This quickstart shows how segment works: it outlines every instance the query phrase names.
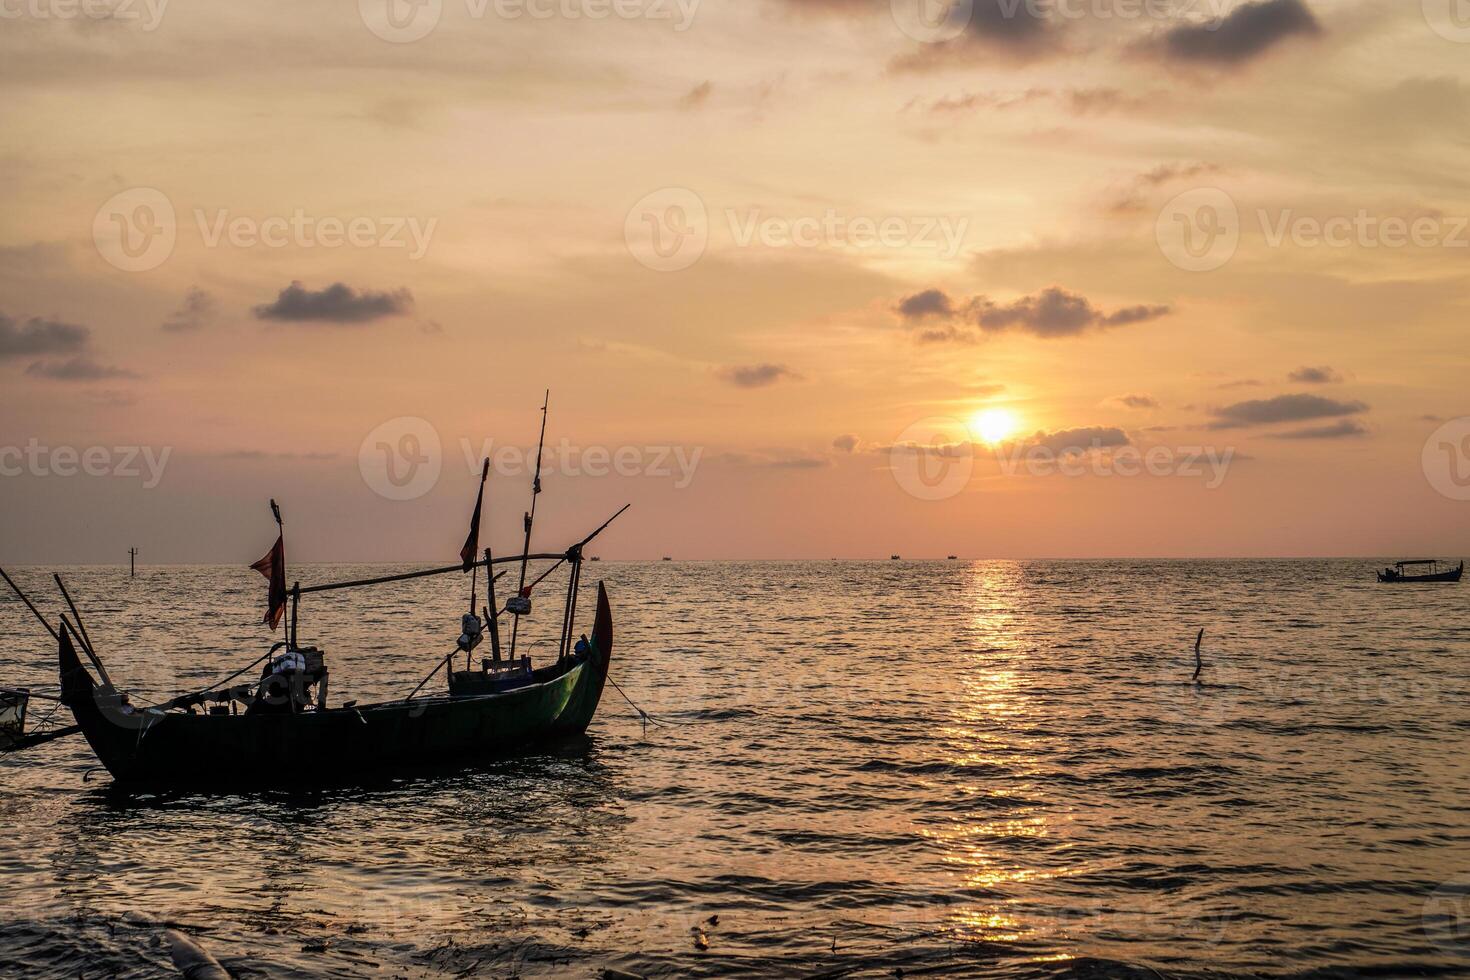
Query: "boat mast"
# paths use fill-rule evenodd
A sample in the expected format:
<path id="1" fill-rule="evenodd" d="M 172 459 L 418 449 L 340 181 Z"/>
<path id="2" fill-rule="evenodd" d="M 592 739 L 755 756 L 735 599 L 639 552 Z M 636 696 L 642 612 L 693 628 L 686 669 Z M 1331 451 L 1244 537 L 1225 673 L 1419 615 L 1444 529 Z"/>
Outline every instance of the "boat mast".
<path id="1" fill-rule="evenodd" d="M 517 598 L 523 600 L 528 598 L 525 593 L 527 571 L 537 500 L 542 490 L 540 477 L 542 465 L 545 435 L 549 406 L 549 388 L 546 393 L 543 408 L 543 416 L 538 446 L 530 511 L 525 514 L 524 521 L 525 534 Z M 522 614 L 520 609 L 525 607 L 522 601 L 514 611 L 510 652 L 510 658 L 514 660 L 518 634 L 519 621 Z"/>
<path id="2" fill-rule="evenodd" d="M 484 460 L 476 505 L 472 516 L 469 537 L 461 553 L 465 568 L 471 575 L 471 589 L 469 601 L 469 614 L 474 615 L 477 611 L 477 576 L 479 564 L 476 560 L 479 546 L 479 535 L 485 489 L 489 474 L 490 462 L 488 457 Z"/>

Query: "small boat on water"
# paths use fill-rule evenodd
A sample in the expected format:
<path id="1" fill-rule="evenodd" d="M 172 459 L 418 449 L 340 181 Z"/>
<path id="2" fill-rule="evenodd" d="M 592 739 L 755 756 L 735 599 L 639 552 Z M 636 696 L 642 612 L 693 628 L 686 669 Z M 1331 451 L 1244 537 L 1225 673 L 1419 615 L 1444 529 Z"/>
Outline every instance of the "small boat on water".
<path id="1" fill-rule="evenodd" d="M 1377 578 L 1379 583 L 1451 583 L 1461 581 L 1464 570 L 1464 561 L 1460 562 L 1457 567 L 1450 568 L 1449 563 L 1431 559 L 1396 562 L 1393 566 L 1378 571 Z"/>
<path id="2" fill-rule="evenodd" d="M 29 692 L 24 690 L 0 690 L 0 749 L 8 748 L 19 742 L 23 737 L 27 709 L 29 702 Z"/>
<path id="3" fill-rule="evenodd" d="M 16 751 L 80 732 L 117 783 L 132 787 L 237 789 L 273 785 L 313 785 L 468 764 L 509 751 L 582 734 L 594 719 L 607 680 L 613 648 L 613 619 L 606 588 L 599 583 L 591 637 L 576 634 L 584 549 L 628 508 L 564 552 L 531 554 L 531 537 L 540 485 L 539 452 L 531 508 L 525 516 L 525 547 L 518 555 L 498 558 L 478 544 L 489 462 L 485 462 L 469 534 L 456 565 L 360 581 L 287 587 L 283 521 L 275 501 L 271 502 L 279 534 L 270 552 L 252 567 L 270 582 L 265 622 L 273 632 L 286 620 L 284 638 L 255 661 L 213 685 L 151 706 L 136 706 L 127 690 L 113 682 L 60 575 L 54 577 L 70 612 L 53 626 L 1 568 L 0 575 L 57 642 L 61 702 L 77 722 L 70 728 L 24 733 L 27 690 L 6 688 L 0 702 L 0 750 Z M 300 640 L 301 598 L 456 573 L 470 576 L 469 610 L 458 623 L 458 639 L 447 656 L 436 652 L 433 670 L 406 698 L 371 704 L 329 704 L 327 655 Z M 537 667 L 516 648 L 537 587 L 563 566 L 569 571 L 564 606 L 550 622 L 561 626 L 554 661 Z M 519 587 L 502 605 L 495 595 L 500 565 L 519 571 Z M 439 672 L 447 673 L 447 688 L 438 694 L 422 694 Z M 485 606 L 478 606 L 476 583 L 481 569 L 485 572 Z M 489 654 L 474 666 L 473 655 L 489 635 Z M 508 643 L 502 647 L 501 619 L 510 618 Z M 551 564 L 528 582 L 532 562 Z M 259 667 L 258 679 L 236 683 Z"/>

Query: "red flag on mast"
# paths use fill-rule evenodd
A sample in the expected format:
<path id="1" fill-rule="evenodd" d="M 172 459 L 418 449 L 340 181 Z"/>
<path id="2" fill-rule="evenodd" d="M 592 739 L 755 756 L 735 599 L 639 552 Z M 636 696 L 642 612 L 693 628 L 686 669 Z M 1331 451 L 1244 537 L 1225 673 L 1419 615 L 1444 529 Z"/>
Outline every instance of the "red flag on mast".
<path id="1" fill-rule="evenodd" d="M 261 574 L 269 581 L 268 609 L 262 621 L 269 625 L 273 632 L 278 628 L 286 610 L 287 601 L 286 572 L 283 528 L 277 503 L 272 499 L 271 506 L 280 530 L 277 540 L 266 556 L 250 566 Z"/>
<path id="2" fill-rule="evenodd" d="M 479 556 L 479 538 L 485 483 L 488 477 L 489 463 L 488 457 L 484 462 L 482 473 L 482 479 L 476 504 L 472 517 L 468 536 L 460 554 L 463 564 L 463 571 L 468 572 L 473 568 Z"/>

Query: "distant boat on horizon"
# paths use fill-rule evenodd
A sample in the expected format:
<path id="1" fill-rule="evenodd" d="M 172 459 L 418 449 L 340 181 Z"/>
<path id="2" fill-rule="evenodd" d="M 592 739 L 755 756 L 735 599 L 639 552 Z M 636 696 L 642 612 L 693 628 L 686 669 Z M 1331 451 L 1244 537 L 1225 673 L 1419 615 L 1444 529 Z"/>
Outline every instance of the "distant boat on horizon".
<path id="1" fill-rule="evenodd" d="M 1461 581 L 1464 570 L 1464 561 L 1459 562 L 1458 567 L 1442 571 L 1440 566 L 1449 564 L 1439 560 L 1428 559 L 1396 562 L 1393 566 L 1377 572 L 1378 583 L 1453 583 Z M 1428 569 L 1427 573 L 1415 573 L 1420 569 Z"/>
<path id="2" fill-rule="evenodd" d="M 891 555 L 890 560 L 893 561 L 898 561 L 902 560 L 900 555 L 894 554 L 896 555 Z"/>

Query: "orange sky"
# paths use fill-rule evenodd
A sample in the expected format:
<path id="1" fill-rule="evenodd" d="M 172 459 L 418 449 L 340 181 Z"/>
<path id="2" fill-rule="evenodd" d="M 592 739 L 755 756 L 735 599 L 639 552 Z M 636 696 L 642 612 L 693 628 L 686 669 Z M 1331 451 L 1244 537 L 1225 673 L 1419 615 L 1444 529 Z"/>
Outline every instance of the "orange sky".
<path id="1" fill-rule="evenodd" d="M 0 561 L 115 561 L 134 543 L 153 561 L 251 561 L 270 542 L 268 496 L 282 500 L 298 560 L 455 558 L 482 448 L 502 449 L 490 500 L 497 545 L 511 548 L 530 482 L 513 449 L 534 443 L 542 390 L 553 389 L 543 545 L 591 528 L 628 500 L 636 507 L 602 543 L 607 557 L 1134 556 L 1458 554 L 1470 550 L 1470 435 L 1465 317 L 1470 208 L 1463 171 L 1470 120 L 1470 26 L 1449 1 L 1285 0 L 958 0 L 951 12 L 922 0 L 368 0 L 355 4 L 190 5 L 128 0 L 102 19 L 61 0 L 3 4 L 0 120 Z"/>

